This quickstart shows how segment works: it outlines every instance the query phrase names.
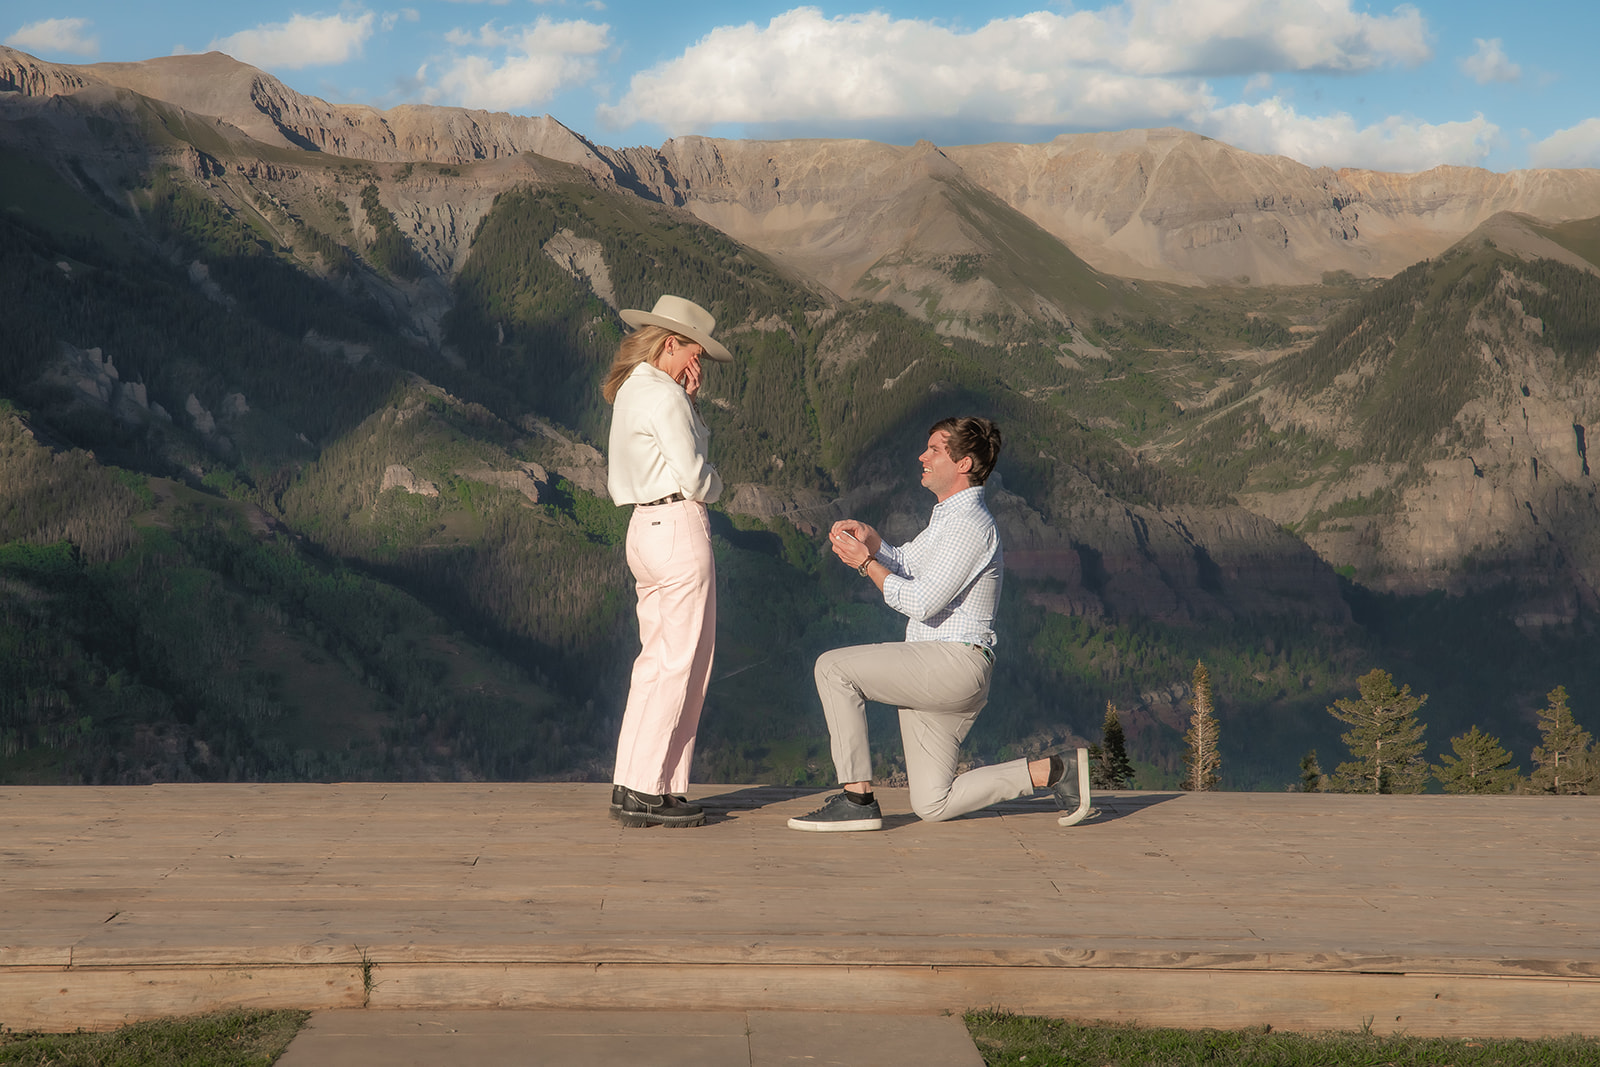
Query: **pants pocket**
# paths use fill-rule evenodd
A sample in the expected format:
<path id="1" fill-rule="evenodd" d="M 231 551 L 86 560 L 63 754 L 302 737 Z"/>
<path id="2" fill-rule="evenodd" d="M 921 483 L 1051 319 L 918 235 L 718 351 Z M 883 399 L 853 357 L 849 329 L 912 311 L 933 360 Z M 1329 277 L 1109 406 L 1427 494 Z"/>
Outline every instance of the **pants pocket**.
<path id="1" fill-rule="evenodd" d="M 670 567 L 677 552 L 681 536 L 679 515 L 659 513 L 663 509 L 652 509 L 642 515 L 637 511 L 630 523 L 626 546 L 626 557 L 631 571 L 639 583 L 654 584 L 660 582 Z"/>

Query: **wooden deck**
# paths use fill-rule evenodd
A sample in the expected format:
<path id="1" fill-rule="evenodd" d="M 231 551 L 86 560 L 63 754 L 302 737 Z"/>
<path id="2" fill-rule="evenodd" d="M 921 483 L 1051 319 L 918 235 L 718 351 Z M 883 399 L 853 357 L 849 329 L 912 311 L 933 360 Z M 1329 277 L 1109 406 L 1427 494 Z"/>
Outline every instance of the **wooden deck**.
<path id="1" fill-rule="evenodd" d="M 586 784 L 342 784 L 0 788 L 0 1024 L 15 1029 L 97 1027 L 230 1005 L 428 1009 L 483 1008 L 936 1012 L 995 1006 L 1019 1012 L 1164 1025 L 1514 1036 L 1600 1032 L 1600 798 L 1124 793 L 1097 798 L 1098 819 L 1063 830 L 1045 802 L 1021 802 L 943 825 L 891 814 L 882 833 L 808 834 L 786 830 L 785 819 L 814 807 L 822 794 L 769 787 L 697 787 L 713 818 L 697 830 L 623 830 L 605 816 L 610 786 Z M 880 790 L 886 813 L 907 812 L 904 790 Z"/>

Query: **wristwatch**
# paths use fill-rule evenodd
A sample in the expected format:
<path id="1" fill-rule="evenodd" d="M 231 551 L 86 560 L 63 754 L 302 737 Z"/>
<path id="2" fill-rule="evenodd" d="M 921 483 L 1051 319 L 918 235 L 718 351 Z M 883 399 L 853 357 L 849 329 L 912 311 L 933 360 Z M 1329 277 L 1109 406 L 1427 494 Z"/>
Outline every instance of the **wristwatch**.
<path id="1" fill-rule="evenodd" d="M 864 577 L 868 576 L 868 571 L 873 558 L 870 557 L 856 568 L 859 574 Z"/>

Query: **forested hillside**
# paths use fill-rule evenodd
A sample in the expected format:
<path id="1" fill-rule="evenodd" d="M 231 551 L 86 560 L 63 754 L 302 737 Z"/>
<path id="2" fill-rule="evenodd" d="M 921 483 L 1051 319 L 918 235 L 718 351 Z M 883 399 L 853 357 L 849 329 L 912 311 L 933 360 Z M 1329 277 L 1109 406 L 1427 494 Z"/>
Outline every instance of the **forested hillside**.
<path id="1" fill-rule="evenodd" d="M 810 665 L 825 647 L 898 637 L 904 625 L 827 553 L 818 531 L 847 511 L 900 538 L 914 534 L 932 506 L 914 465 L 930 421 L 955 411 L 986 413 L 1004 426 L 1008 446 L 989 494 L 1009 551 L 995 685 L 970 753 L 985 762 L 1098 739 L 1107 700 L 1119 704 L 1141 787 L 1177 783 L 1194 663 L 1204 660 L 1215 692 L 1224 788 L 1287 788 L 1311 748 L 1335 763 L 1339 727 L 1325 709 L 1375 665 L 1429 693 L 1430 748 L 1477 724 L 1523 753 L 1534 743 L 1533 709 L 1554 684 L 1568 687 L 1580 720 L 1599 679 L 1585 650 L 1595 605 L 1579 596 L 1554 625 L 1533 622 L 1514 553 L 1476 548 L 1477 579 L 1431 592 L 1395 581 L 1397 557 L 1338 554 L 1363 515 L 1399 522 L 1397 504 L 1461 451 L 1490 470 L 1486 382 L 1505 345 L 1469 368 L 1457 356 L 1489 331 L 1538 335 L 1495 413 L 1551 390 L 1579 398 L 1594 379 L 1593 276 L 1480 251 L 1413 269 L 1379 288 L 1332 276 L 1324 287 L 1188 290 L 1150 285 L 1084 295 L 1093 322 L 993 316 L 962 331 L 887 303 L 841 300 L 689 215 L 538 159 L 452 167 L 357 162 L 263 145 L 122 97 L 67 118 L 96 134 L 76 154 L 0 137 L 0 646 L 0 781 L 99 782 L 361 778 L 606 778 L 636 636 L 621 540 L 627 515 L 602 496 L 607 416 L 597 385 L 624 329 L 616 312 L 676 291 L 710 307 L 736 361 L 709 368 L 701 402 L 729 493 L 712 515 L 719 574 L 719 646 L 696 771 L 700 780 L 827 783 L 832 773 Z M 1572 418 L 1561 509 L 1540 511 L 1553 550 L 1527 541 L 1534 565 L 1582 557 L 1583 420 Z M 880 708 L 875 737 L 884 774 L 899 760 L 891 714 Z M 1099 285 L 1091 271 L 1043 272 L 1038 285 Z M 467 202 L 479 205 L 465 234 L 440 229 Z M 1272 509 L 1307 485 L 1319 487 L 1293 516 Z M 963 276 L 993 267 L 980 257 L 937 266 Z M 1005 263 L 1013 296 L 1026 275 Z"/>

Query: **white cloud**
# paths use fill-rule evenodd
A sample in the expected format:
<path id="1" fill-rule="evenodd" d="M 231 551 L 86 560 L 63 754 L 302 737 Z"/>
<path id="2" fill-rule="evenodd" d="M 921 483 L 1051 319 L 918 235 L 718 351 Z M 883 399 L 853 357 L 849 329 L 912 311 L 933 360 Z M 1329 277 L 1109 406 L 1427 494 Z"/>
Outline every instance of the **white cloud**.
<path id="1" fill-rule="evenodd" d="M 415 8 L 402 8 L 396 11 L 387 12 L 382 16 L 381 25 L 382 30 L 386 32 L 391 30 L 401 21 L 415 23 L 420 21 L 420 14 Z"/>
<path id="2" fill-rule="evenodd" d="M 1347 0 L 1128 0 L 1124 5 L 1108 7 L 1096 19 L 1104 24 L 1119 67 L 1132 73 L 1242 74 L 1276 70 L 1362 71 L 1394 64 L 1416 65 L 1431 57 L 1426 25 L 1418 9 L 1404 3 L 1386 17 L 1352 11 Z"/>
<path id="3" fill-rule="evenodd" d="M 375 19 L 370 11 L 356 16 L 339 15 L 325 16 L 293 15 L 287 22 L 262 25 L 211 41 L 209 49 L 222 51 L 244 62 L 263 68 L 296 69 L 312 66 L 340 64 L 360 54 L 365 41 L 372 36 Z"/>
<path id="4" fill-rule="evenodd" d="M 658 122 L 677 134 L 726 122 L 757 123 L 860 121 L 952 116 L 995 123 L 1113 126 L 1170 119 L 1209 101 L 1201 76 L 1292 71 L 1357 71 L 1423 61 L 1431 55 L 1421 14 L 1405 5 L 1386 17 L 1353 12 L 1347 0 L 1131 0 L 1096 11 L 1037 12 L 992 21 L 968 33 L 926 20 L 894 19 L 882 12 L 826 17 L 815 7 L 797 7 L 760 26 L 753 23 L 716 28 L 677 58 L 637 74 L 617 106 L 600 108 L 604 120 L 622 127 L 638 121 Z"/>
<path id="5" fill-rule="evenodd" d="M 1246 97 L 1267 92 L 1272 88 L 1273 82 L 1272 74 L 1261 73 L 1250 76 L 1240 93 Z"/>
<path id="6" fill-rule="evenodd" d="M 1530 148 L 1530 161 L 1533 166 L 1559 168 L 1577 167 L 1600 168 L 1600 118 L 1589 118 L 1571 127 L 1558 131 Z"/>
<path id="7" fill-rule="evenodd" d="M 1248 151 L 1287 156 L 1312 166 L 1356 167 L 1410 173 L 1445 164 L 1481 164 L 1495 146 L 1500 130 L 1480 115 L 1469 121 L 1428 124 L 1395 116 L 1361 128 L 1349 115 L 1303 116 L 1276 97 L 1254 104 L 1236 104 L 1191 118 L 1196 129 Z"/>
<path id="8" fill-rule="evenodd" d="M 24 25 L 4 41 L 5 45 L 35 54 L 46 55 L 61 53 L 86 56 L 96 55 L 99 48 L 98 39 L 87 34 L 92 22 L 84 18 L 52 18 Z"/>
<path id="9" fill-rule="evenodd" d="M 1124 74 L 1101 64 L 1095 16 L 1040 13 L 996 21 L 965 35 L 926 21 L 893 19 L 881 12 L 826 18 L 815 8 L 799 8 L 773 18 L 764 28 L 751 24 L 716 29 L 676 59 L 635 75 L 618 105 L 599 109 L 603 118 L 622 127 L 638 120 L 660 123 L 676 134 L 723 122 L 761 123 L 894 120 L 927 116 L 959 116 L 996 122 L 1029 124 L 1118 123 L 1190 108 L 1200 101 L 1200 85 L 1193 79 L 1164 80 Z"/>
<path id="10" fill-rule="evenodd" d="M 598 71 L 595 56 L 610 47 L 610 26 L 581 20 L 555 21 L 542 16 L 534 24 L 502 29 L 488 23 L 476 31 L 451 30 L 445 39 L 457 48 L 486 50 L 494 55 L 476 53 L 456 55 L 447 60 L 437 81 L 424 95 L 429 102 L 488 109 L 513 111 L 537 106 L 564 88 L 592 80 Z"/>
<path id="11" fill-rule="evenodd" d="M 1478 49 L 1473 55 L 1460 60 L 1460 68 L 1480 85 L 1492 82 L 1510 82 L 1518 80 L 1521 75 L 1520 65 L 1511 62 L 1503 50 L 1501 39 L 1474 39 Z"/>

